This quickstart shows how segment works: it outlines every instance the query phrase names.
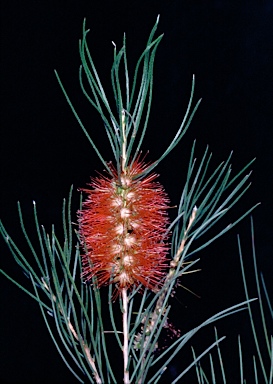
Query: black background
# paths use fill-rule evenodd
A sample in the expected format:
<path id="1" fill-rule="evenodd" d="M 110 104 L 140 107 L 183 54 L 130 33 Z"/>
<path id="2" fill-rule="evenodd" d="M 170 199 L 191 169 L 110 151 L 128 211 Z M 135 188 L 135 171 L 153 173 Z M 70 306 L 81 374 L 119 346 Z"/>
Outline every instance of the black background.
<path id="1" fill-rule="evenodd" d="M 84 186 L 95 173 L 103 168 L 72 114 L 58 85 L 53 70 L 57 70 L 79 114 L 107 161 L 113 159 L 100 118 L 81 92 L 78 80 L 79 55 L 78 46 L 84 16 L 90 29 L 88 38 L 89 46 L 106 92 L 111 93 L 110 75 L 113 53 L 112 39 L 120 48 L 124 31 L 127 36 L 127 51 L 131 67 L 142 51 L 157 15 L 161 14 L 158 34 L 165 33 L 156 57 L 153 104 L 148 133 L 143 146 L 144 153 L 149 149 L 149 160 L 156 160 L 176 133 L 185 112 L 190 92 L 192 74 L 196 75 L 195 101 L 202 97 L 202 102 L 189 131 L 178 146 L 159 166 L 160 180 L 169 194 L 173 205 L 178 203 L 184 180 L 193 139 L 197 140 L 197 158 L 201 157 L 207 144 L 213 153 L 213 166 L 228 158 L 230 151 L 234 150 L 232 165 L 235 173 L 255 156 L 251 188 L 219 229 L 258 202 L 262 203 L 253 213 L 254 218 L 258 264 L 268 282 L 269 294 L 272 265 L 272 143 L 273 2 L 269 0 L 227 1 L 177 1 L 51 1 L 10 1 L 1 1 L 1 217 L 14 240 L 26 250 L 19 224 L 16 202 L 20 201 L 30 233 L 34 232 L 32 217 L 32 200 L 36 201 L 41 222 L 49 229 L 51 222 L 61 229 L 61 211 L 62 199 L 67 196 L 71 183 L 76 188 Z M 1 332 L 0 381 L 7 383 L 71 383 L 76 382 L 63 363 L 49 337 L 37 304 L 2 276 L 1 281 Z M 172 304 L 172 320 L 182 331 L 186 331 L 215 313 L 244 299 L 236 236 L 237 232 L 241 234 L 251 295 L 255 296 L 251 255 L 250 220 L 246 219 L 233 230 L 201 253 L 199 265 L 202 271 L 185 277 L 182 283 L 202 298 L 197 298 L 181 288 Z M 228 318 L 217 325 L 220 336 L 227 335 L 222 347 L 230 382 L 239 382 L 237 335 L 242 333 L 246 362 L 246 375 L 252 383 L 253 375 L 250 359 L 255 350 L 251 340 L 247 313 Z M 1 267 L 21 283 L 28 283 L 2 241 L 1 248 Z M 189 342 L 201 353 L 215 339 L 211 326 Z M 184 368 L 190 359 L 190 352 L 187 348 L 169 368 L 170 374 L 167 382 Z M 197 379 L 187 378 L 183 382 L 196 382 Z M 77 210 L 77 191 L 74 204 Z"/>

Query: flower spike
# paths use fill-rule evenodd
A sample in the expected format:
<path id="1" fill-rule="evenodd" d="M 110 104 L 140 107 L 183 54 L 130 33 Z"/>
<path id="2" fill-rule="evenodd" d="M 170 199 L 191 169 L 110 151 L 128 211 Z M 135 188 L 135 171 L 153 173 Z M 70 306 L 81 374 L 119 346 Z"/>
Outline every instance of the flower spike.
<path id="1" fill-rule="evenodd" d="M 152 290 L 157 290 L 168 265 L 166 255 L 169 249 L 167 242 L 167 237 L 163 238 L 169 221 L 167 213 L 169 206 L 169 200 L 166 193 L 161 185 L 155 181 L 157 175 L 153 174 L 141 179 L 135 179 L 139 173 L 143 173 L 148 165 L 138 159 L 121 173 L 120 181 L 116 169 L 110 165 L 113 176 L 100 176 L 92 179 L 90 184 L 92 188 L 82 190 L 88 194 L 82 208 L 79 212 L 79 232 L 82 244 L 86 252 L 83 258 L 83 276 L 87 281 L 96 275 L 98 287 L 112 282 L 116 283 L 120 293 L 123 288 L 129 288 L 140 283 Z"/>

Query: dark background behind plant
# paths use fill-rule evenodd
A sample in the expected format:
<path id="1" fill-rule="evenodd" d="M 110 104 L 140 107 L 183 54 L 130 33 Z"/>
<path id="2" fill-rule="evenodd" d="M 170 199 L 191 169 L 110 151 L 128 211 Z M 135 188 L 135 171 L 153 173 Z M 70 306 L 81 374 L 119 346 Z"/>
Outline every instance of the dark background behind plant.
<path id="1" fill-rule="evenodd" d="M 153 105 L 148 131 L 143 150 L 149 152 L 148 160 L 155 160 L 171 140 L 184 114 L 189 96 L 192 74 L 196 75 L 195 100 L 203 100 L 188 132 L 180 144 L 159 167 L 160 179 L 170 196 L 173 205 L 178 203 L 184 180 L 193 139 L 197 139 L 197 155 L 200 159 L 208 143 L 212 152 L 214 166 L 226 159 L 233 149 L 233 168 L 235 172 L 256 156 L 251 189 L 222 225 L 226 225 L 257 202 L 263 202 L 254 213 L 258 262 L 269 284 L 272 267 L 272 188 L 272 131 L 273 1 L 186 1 L 182 0 L 164 1 L 1 1 L 1 217 L 17 244 L 26 251 L 19 224 L 16 202 L 20 200 L 30 233 L 35 234 L 32 222 L 32 200 L 36 201 L 41 223 L 49 229 L 52 222 L 61 232 L 61 204 L 72 183 L 75 189 L 75 211 L 77 207 L 77 188 L 82 187 L 103 168 L 73 116 L 56 80 L 53 69 L 57 70 L 78 112 L 107 161 L 113 158 L 99 117 L 81 92 L 78 80 L 79 55 L 78 48 L 83 18 L 87 18 L 89 46 L 105 90 L 111 95 L 110 72 L 113 55 L 112 40 L 121 48 L 124 31 L 126 32 L 129 63 L 132 69 L 143 49 L 157 14 L 161 15 L 159 33 L 165 33 L 156 57 Z M 59 356 L 48 335 L 37 304 L 3 278 L 1 278 L 1 358 L 0 381 L 10 383 L 71 383 L 75 382 Z M 181 284 L 194 291 L 201 299 L 196 298 L 181 288 L 172 304 L 173 321 L 182 331 L 186 331 L 217 312 L 244 299 L 236 240 L 236 233 L 241 232 L 246 257 L 246 272 L 250 278 L 251 292 L 255 296 L 252 270 L 249 220 L 245 219 L 239 226 L 199 254 L 201 272 L 185 276 Z M 239 376 L 236 335 L 241 332 L 247 356 L 255 352 L 247 329 L 248 317 L 246 312 L 216 324 L 220 335 L 229 335 L 221 345 L 232 382 L 236 382 Z M 28 283 L 2 241 L 1 246 L 1 268 L 21 282 Z M 200 353 L 213 341 L 213 331 L 211 327 L 196 336 L 191 343 Z M 190 355 L 183 352 L 169 368 L 171 375 L 179 374 Z"/>

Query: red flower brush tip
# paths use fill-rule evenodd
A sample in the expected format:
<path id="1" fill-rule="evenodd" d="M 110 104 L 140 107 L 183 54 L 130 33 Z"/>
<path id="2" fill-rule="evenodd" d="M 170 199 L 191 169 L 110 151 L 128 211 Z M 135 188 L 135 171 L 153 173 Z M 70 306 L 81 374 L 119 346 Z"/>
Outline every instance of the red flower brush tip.
<path id="1" fill-rule="evenodd" d="M 129 288 L 133 285 L 142 284 L 150 289 L 155 291 L 160 287 L 160 283 L 165 274 L 167 263 L 166 255 L 170 247 L 166 242 L 166 231 L 169 221 L 167 213 L 169 201 L 166 193 L 160 183 L 154 181 L 157 175 L 153 174 L 138 180 L 138 175 L 144 172 L 147 167 L 144 163 L 137 160 L 122 173 L 119 180 L 117 172 L 112 165 L 110 165 L 113 176 L 101 176 L 91 179 L 90 185 L 93 189 L 83 189 L 87 194 L 87 198 L 78 214 L 79 230 L 80 237 L 85 253 L 82 257 L 83 272 L 82 277 L 86 280 L 90 280 L 95 275 L 98 287 L 115 282 L 119 292 L 124 288 Z"/>

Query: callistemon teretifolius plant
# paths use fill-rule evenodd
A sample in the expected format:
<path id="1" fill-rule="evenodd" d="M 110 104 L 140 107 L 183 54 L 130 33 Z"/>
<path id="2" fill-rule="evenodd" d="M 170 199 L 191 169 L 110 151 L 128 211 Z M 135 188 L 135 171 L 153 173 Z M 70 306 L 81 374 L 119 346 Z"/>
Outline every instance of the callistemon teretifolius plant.
<path id="1" fill-rule="evenodd" d="M 169 222 L 167 212 L 169 200 L 163 188 L 155 179 L 157 175 L 151 174 L 140 179 L 138 177 L 147 167 L 143 161 L 135 160 L 132 164 L 124 169 L 118 178 L 118 171 L 111 166 L 112 175 L 103 175 L 93 178 L 90 185 L 93 189 L 83 189 L 88 195 L 79 214 L 79 232 L 83 247 L 86 252 L 83 257 L 83 277 L 88 280 L 96 275 L 98 287 L 111 281 L 116 284 L 119 290 L 141 284 L 153 290 L 158 290 L 167 267 L 166 254 L 169 248 L 167 242 L 168 237 L 167 226 Z"/>
<path id="2" fill-rule="evenodd" d="M 12 240 L 2 224 L 0 230 L 15 259 L 33 284 L 34 294 L 17 284 L 37 300 L 52 338 L 65 363 L 80 382 L 103 383 L 146 383 L 167 382 L 163 374 L 171 360 L 200 328 L 226 315 L 229 310 L 219 313 L 184 335 L 175 330 L 169 319 L 170 306 L 169 300 L 183 275 L 194 271 L 190 269 L 195 262 L 188 259 L 227 231 L 247 214 L 243 215 L 235 222 L 207 237 L 204 243 L 195 242 L 218 222 L 240 198 L 249 186 L 245 184 L 250 176 L 242 174 L 248 166 L 231 178 L 230 157 L 210 172 L 210 156 L 207 148 L 199 164 L 195 158 L 195 144 L 193 144 L 187 174 L 180 177 L 185 179 L 180 201 L 173 204 L 177 209 L 177 217 L 171 224 L 168 219 L 169 199 L 153 170 L 179 142 L 187 130 L 199 103 L 191 110 L 194 87 L 194 77 L 189 102 L 180 127 L 162 155 L 150 162 L 142 154 L 141 149 L 147 127 L 151 106 L 155 53 L 162 36 L 154 38 L 158 23 L 158 18 L 146 46 L 136 65 L 131 84 L 128 70 L 125 35 L 122 48 L 117 52 L 114 43 L 114 59 L 111 75 L 115 107 L 109 102 L 87 45 L 85 23 L 83 27 L 83 38 L 80 42 L 81 67 L 79 73 L 81 87 L 89 102 L 100 113 L 114 158 L 105 160 L 74 108 L 56 71 L 56 76 L 68 102 L 87 138 L 104 166 L 95 177 L 95 170 L 90 169 L 91 181 L 88 188 L 82 189 L 83 197 L 78 213 L 77 227 L 72 221 L 71 207 L 72 189 L 67 204 L 64 200 L 63 213 L 63 223 L 64 239 L 59 240 L 53 225 L 49 234 L 39 223 L 36 206 L 34 202 L 34 216 L 40 249 L 38 253 L 27 234 L 19 204 L 20 223 L 31 252 L 37 264 L 34 268 Z M 113 334 L 119 350 L 123 368 L 114 363 L 110 355 L 118 356 L 117 348 L 108 345 L 114 341 L 108 334 Z M 189 366 L 183 367 L 177 378 L 171 380 L 174 384 L 201 358 L 202 354 Z M 162 345 L 161 332 L 164 327 L 171 336 L 169 345 Z M 105 330 L 103 305 L 109 311 L 106 323 L 112 326 Z M 108 284 L 108 298 L 100 294 Z M 42 291 L 47 300 L 43 300 L 38 288 Z M 56 323 L 56 332 L 50 331 Z M 4 275 L 14 282 L 8 275 L 1 270 Z M 220 339 L 206 350 L 219 343 Z"/>

